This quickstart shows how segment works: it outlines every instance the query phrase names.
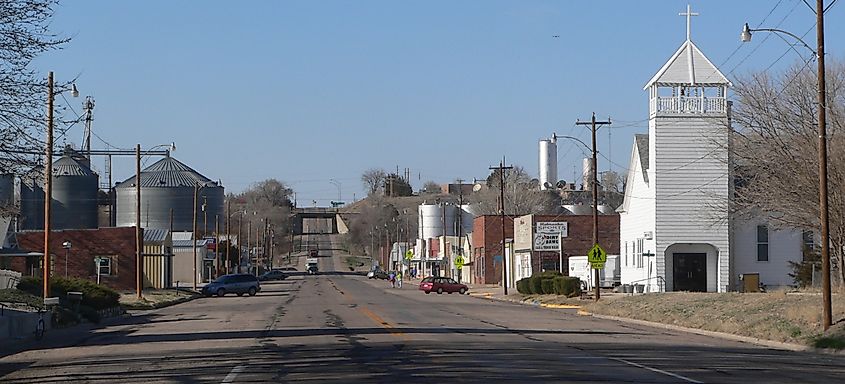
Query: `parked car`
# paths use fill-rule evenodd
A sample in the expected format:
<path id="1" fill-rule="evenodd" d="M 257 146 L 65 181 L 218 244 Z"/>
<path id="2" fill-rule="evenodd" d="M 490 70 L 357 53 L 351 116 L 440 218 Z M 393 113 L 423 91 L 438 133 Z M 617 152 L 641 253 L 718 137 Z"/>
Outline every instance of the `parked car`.
<path id="1" fill-rule="evenodd" d="M 221 297 L 228 293 L 234 293 L 241 297 L 245 293 L 253 296 L 261 290 L 260 284 L 258 278 L 251 274 L 230 274 L 221 276 L 212 282 L 203 287 L 201 293 L 206 296 L 216 295 Z"/>
<path id="2" fill-rule="evenodd" d="M 288 267 L 284 267 L 278 268 L 278 270 L 288 272 L 295 272 L 298 270 L 294 267 L 290 267 L 290 266 Z"/>
<path id="3" fill-rule="evenodd" d="M 284 280 L 289 276 L 281 270 L 271 270 L 264 273 L 257 278 L 261 281 Z"/>
<path id="4" fill-rule="evenodd" d="M 468 286 L 460 283 L 450 278 L 440 277 L 428 277 L 423 279 L 419 285 L 419 290 L 423 290 L 427 295 L 433 291 L 439 294 L 446 292 L 450 294 L 456 292 L 463 294 L 468 291 Z"/>
<path id="5" fill-rule="evenodd" d="M 370 279 L 380 279 L 384 280 L 388 279 L 388 274 L 385 272 L 381 270 L 375 270 L 368 272 L 367 277 Z"/>

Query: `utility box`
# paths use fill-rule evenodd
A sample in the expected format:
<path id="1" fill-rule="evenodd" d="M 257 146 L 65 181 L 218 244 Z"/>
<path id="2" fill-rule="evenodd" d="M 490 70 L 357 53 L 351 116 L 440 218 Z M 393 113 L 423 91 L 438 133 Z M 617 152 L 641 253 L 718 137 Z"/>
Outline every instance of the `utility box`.
<path id="1" fill-rule="evenodd" d="M 751 293 L 760 292 L 760 280 L 759 273 L 746 273 L 740 275 L 741 285 L 741 292 L 746 293 Z"/>

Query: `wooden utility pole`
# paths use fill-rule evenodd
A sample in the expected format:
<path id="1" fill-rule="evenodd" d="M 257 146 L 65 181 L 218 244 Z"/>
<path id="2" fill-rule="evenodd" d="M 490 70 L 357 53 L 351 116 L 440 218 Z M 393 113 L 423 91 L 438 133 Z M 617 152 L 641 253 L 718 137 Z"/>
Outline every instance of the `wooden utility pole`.
<path id="1" fill-rule="evenodd" d="M 193 290 L 196 291 L 197 287 L 197 262 L 198 264 L 197 255 L 197 214 L 198 196 L 198 192 L 199 184 L 194 181 L 193 202 L 192 229 L 193 233 L 192 234 L 193 266 L 192 271 L 193 269 Z"/>
<path id="2" fill-rule="evenodd" d="M 44 226 L 44 248 L 42 260 L 43 297 L 46 298 L 50 297 L 51 256 L 50 244 L 51 222 L 52 182 L 53 130 L 54 90 L 53 75 L 52 70 L 48 75 L 48 99 L 47 122 L 47 134 L 45 152 L 45 164 L 44 175 L 45 179 Z"/>
<path id="3" fill-rule="evenodd" d="M 462 231 L 463 221 L 463 195 L 462 191 L 463 179 L 456 179 L 458 185 L 459 193 L 459 201 L 457 213 L 457 219 L 458 249 L 458 255 L 463 257 L 463 244 L 462 239 L 463 235 Z M 462 269 L 457 269 L 457 279 L 458 283 L 461 283 Z M 504 251 L 503 256 L 504 258 Z"/>
<path id="4" fill-rule="evenodd" d="M 143 241 L 141 229 L 141 194 L 140 190 L 141 180 L 141 167 L 140 144 L 136 144 L 136 180 L 135 184 L 136 200 L 136 220 L 135 224 L 136 250 L 136 295 L 138 299 L 142 299 L 143 279 L 143 266 L 142 249 Z"/>
<path id="5" fill-rule="evenodd" d="M 512 166 L 504 166 L 504 156 L 498 167 L 490 167 L 489 169 L 499 171 L 500 183 L 500 213 L 502 237 L 501 242 L 502 246 L 501 249 L 502 255 L 503 277 L 502 275 L 504 294 L 508 296 L 508 286 L 507 259 L 505 253 L 506 240 L 505 225 L 505 209 L 504 188 L 505 183 L 504 172 L 506 170 L 514 169 Z"/>
<path id="6" fill-rule="evenodd" d="M 598 187 L 597 164 L 596 135 L 597 125 L 609 125 L 611 124 L 610 120 L 606 121 L 596 122 L 595 113 L 593 113 L 590 122 L 584 122 L 576 121 L 576 125 L 591 125 L 592 149 L 592 161 L 591 168 L 592 178 L 591 182 L 592 186 L 593 223 L 593 241 L 594 245 L 598 245 L 599 237 L 598 232 L 598 211 L 597 207 L 598 203 Z M 597 302 L 600 298 L 600 274 L 598 269 L 595 269 L 594 275 L 595 293 L 595 299 Z"/>
<path id="7" fill-rule="evenodd" d="M 215 276 L 219 275 L 221 266 L 220 259 L 220 250 L 219 248 L 220 244 L 219 227 L 220 229 L 219 214 L 215 214 L 215 266 L 216 270 L 215 272 Z M 224 268 L 226 263 L 223 263 Z"/>
<path id="8" fill-rule="evenodd" d="M 825 9 L 823 0 L 817 0 L 816 12 L 817 16 L 818 93 L 818 130 L 819 144 L 818 148 L 819 168 L 820 229 L 822 266 L 823 316 L 823 329 L 827 330 L 832 324 L 831 281 L 830 277 L 831 271 L 830 265 L 828 199 L 827 139 L 826 130 L 826 112 L 827 106 L 826 97 L 824 35 L 824 13 Z"/>
<path id="9" fill-rule="evenodd" d="M 232 268 L 230 256 L 230 250 L 232 245 L 231 236 L 230 219 L 231 221 L 231 199 L 227 203 L 227 209 L 225 225 L 226 227 L 226 238 L 227 244 L 225 256 L 226 258 L 226 263 L 227 273 L 231 272 Z"/>

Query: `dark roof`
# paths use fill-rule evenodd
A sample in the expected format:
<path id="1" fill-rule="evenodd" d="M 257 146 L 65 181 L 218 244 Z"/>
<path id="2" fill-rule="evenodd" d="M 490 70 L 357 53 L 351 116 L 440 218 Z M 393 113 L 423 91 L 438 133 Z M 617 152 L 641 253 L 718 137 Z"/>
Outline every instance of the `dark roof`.
<path id="1" fill-rule="evenodd" d="M 171 157 L 167 156 L 141 171 L 141 187 L 192 187 L 197 184 L 209 187 L 217 186 L 217 183 L 204 176 L 186 165 Z M 135 175 L 117 185 L 116 188 L 127 188 L 135 186 Z"/>
<path id="2" fill-rule="evenodd" d="M 95 175 L 88 166 L 69 156 L 64 156 L 52 164 L 53 176 L 95 176 Z"/>
<path id="3" fill-rule="evenodd" d="M 144 228 L 143 234 L 144 242 L 163 242 L 166 240 L 170 230 L 164 229 L 148 228 Z"/>
<path id="4" fill-rule="evenodd" d="M 647 171 L 649 167 L 649 138 L 648 134 L 635 134 L 635 141 L 639 156 L 640 160 L 640 164 L 643 171 L 643 176 L 645 181 L 648 182 L 648 176 Z"/>

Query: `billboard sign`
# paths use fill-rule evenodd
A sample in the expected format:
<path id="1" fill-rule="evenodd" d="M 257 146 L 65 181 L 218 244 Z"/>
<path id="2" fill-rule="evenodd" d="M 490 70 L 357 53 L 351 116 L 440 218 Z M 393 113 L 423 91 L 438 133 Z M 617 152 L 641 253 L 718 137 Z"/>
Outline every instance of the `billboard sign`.
<path id="1" fill-rule="evenodd" d="M 564 237 L 568 237 L 568 222 L 536 222 L 535 233 L 552 234 L 556 235 L 560 234 Z"/>
<path id="2" fill-rule="evenodd" d="M 560 234 L 556 233 L 551 234 L 549 233 L 535 233 L 534 238 L 534 251 L 560 251 Z"/>

